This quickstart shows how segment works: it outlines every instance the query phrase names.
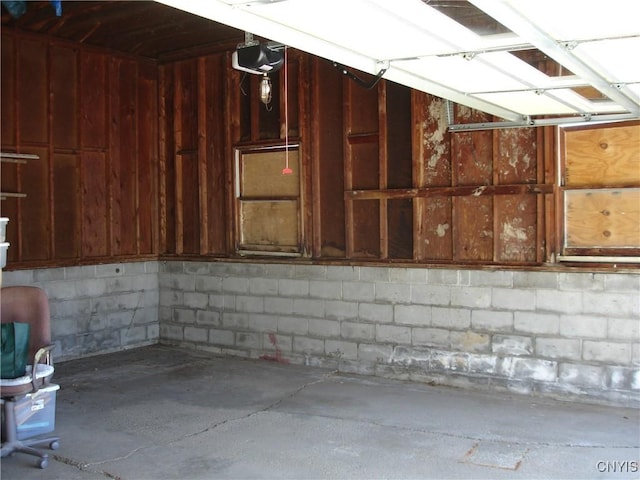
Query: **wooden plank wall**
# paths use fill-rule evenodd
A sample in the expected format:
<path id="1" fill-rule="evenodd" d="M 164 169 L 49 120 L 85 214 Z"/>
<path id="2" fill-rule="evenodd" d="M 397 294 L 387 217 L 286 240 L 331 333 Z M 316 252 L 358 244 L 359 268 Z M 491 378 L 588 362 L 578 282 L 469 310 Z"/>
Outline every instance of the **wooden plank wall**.
<path id="1" fill-rule="evenodd" d="M 160 102 L 160 174 L 161 204 L 160 215 L 162 246 L 161 252 L 182 255 L 224 255 L 227 251 L 228 205 L 227 194 L 232 185 L 227 155 L 231 152 L 227 147 L 226 134 L 226 113 L 228 109 L 226 97 L 225 65 L 228 60 L 226 53 L 159 66 Z"/>
<path id="2" fill-rule="evenodd" d="M 272 76 L 273 100 L 268 109 L 258 99 L 259 77 L 232 70 L 229 51 L 160 65 L 139 59 L 39 37 L 3 33 L 2 52 L 2 150 L 37 153 L 41 158 L 26 165 L 2 164 L 2 190 L 24 191 L 28 198 L 3 200 L 2 214 L 11 217 L 9 260 L 11 266 L 54 265 L 163 256 L 178 258 L 235 257 L 237 244 L 234 190 L 234 149 L 284 144 L 286 133 L 283 70 Z M 447 106 L 443 100 L 383 80 L 370 90 L 360 87 L 324 60 L 291 50 L 288 54 L 288 139 L 299 144 L 301 187 L 301 232 L 303 256 L 318 260 L 392 262 L 423 264 L 540 265 L 549 259 L 554 247 L 554 130 L 537 128 L 451 133 L 447 130 Z M 456 122 L 491 121 L 487 115 L 457 105 L 453 112 Z"/>
<path id="3" fill-rule="evenodd" d="M 2 151 L 37 154 L 40 158 L 23 164 L 2 163 L 2 191 L 25 193 L 27 197 L 2 200 L 2 215 L 11 218 L 7 233 L 11 246 L 8 251 L 8 266 L 41 266 L 96 262 L 158 255 L 157 122 L 157 69 L 154 63 L 109 52 L 100 51 L 44 37 L 22 35 L 2 31 Z"/>
<path id="4" fill-rule="evenodd" d="M 345 103 L 347 124 L 345 135 L 347 139 L 345 159 L 347 227 L 352 236 L 347 236 L 347 257 L 375 257 L 381 259 L 404 259 L 427 263 L 455 263 L 532 265 L 545 261 L 547 239 L 545 232 L 545 196 L 553 192 L 552 157 L 541 154 L 552 139 L 551 132 L 532 128 L 453 133 L 447 131 L 447 105 L 443 100 L 383 81 L 378 88 L 379 132 L 371 132 L 375 97 L 370 93 L 365 97 L 362 88 L 350 83 Z M 453 114 L 455 123 L 491 122 L 491 116 L 457 105 Z M 371 103 L 368 114 L 360 113 L 366 98 Z M 378 249 L 373 245 L 377 238 L 381 241 Z M 366 152 L 366 145 L 375 145 Z"/>

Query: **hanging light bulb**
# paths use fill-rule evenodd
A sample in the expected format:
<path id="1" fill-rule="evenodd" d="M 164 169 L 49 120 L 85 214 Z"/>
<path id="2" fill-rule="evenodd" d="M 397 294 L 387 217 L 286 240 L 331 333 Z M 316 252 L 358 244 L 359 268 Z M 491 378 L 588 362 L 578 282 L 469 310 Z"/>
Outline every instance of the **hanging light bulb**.
<path id="1" fill-rule="evenodd" d="M 263 104 L 266 106 L 271 102 L 272 96 L 272 87 L 270 79 L 266 73 L 265 73 L 260 83 L 260 98 Z"/>

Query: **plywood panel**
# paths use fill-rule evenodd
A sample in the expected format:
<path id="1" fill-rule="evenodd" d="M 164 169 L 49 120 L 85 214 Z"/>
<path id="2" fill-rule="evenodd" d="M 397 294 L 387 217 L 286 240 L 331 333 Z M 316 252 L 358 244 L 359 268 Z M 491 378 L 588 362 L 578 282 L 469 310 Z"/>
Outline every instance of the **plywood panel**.
<path id="1" fill-rule="evenodd" d="M 205 101 L 204 120 L 205 124 L 199 127 L 204 130 L 205 145 L 200 147 L 206 166 L 206 203 L 208 226 L 208 245 L 203 246 L 206 252 L 216 254 L 222 254 L 226 252 L 226 199 L 225 192 L 227 188 L 226 179 L 226 165 L 224 127 L 225 121 L 225 91 L 224 84 L 225 76 L 223 75 L 226 58 L 225 54 L 207 57 L 204 64 L 206 81 L 205 86 Z"/>
<path id="2" fill-rule="evenodd" d="M 275 247 L 273 249 L 286 248 L 286 250 L 297 249 L 298 239 L 298 203 L 294 200 L 264 200 L 260 201 L 240 201 L 241 247 L 249 248 L 253 246 Z"/>
<path id="3" fill-rule="evenodd" d="M 414 132 L 413 136 L 414 158 L 414 177 L 416 186 L 420 187 L 435 186 L 451 186 L 451 134 L 447 129 L 446 105 L 444 100 L 421 92 L 413 92 L 413 118 Z"/>
<path id="4" fill-rule="evenodd" d="M 494 239 L 493 222 L 493 199 L 489 197 L 457 197 L 453 199 L 454 208 L 453 215 L 454 260 L 463 261 L 491 261 L 493 257 L 493 243 Z"/>
<path id="5" fill-rule="evenodd" d="M 572 248 L 593 247 L 640 247 L 640 188 L 623 189 L 577 190 L 565 191 L 566 247 Z"/>
<path id="6" fill-rule="evenodd" d="M 496 213 L 496 261 L 503 262 L 513 262 L 520 263 L 536 261 L 537 236 L 537 205 L 538 201 L 536 195 L 501 195 L 494 198 Z"/>
<path id="7" fill-rule="evenodd" d="M 493 221 L 493 199 L 489 197 L 472 196 L 453 198 L 453 246 L 454 260 L 461 261 L 489 261 L 493 259 L 494 228 Z M 452 135 L 452 144 L 451 149 L 454 185 L 467 186 L 477 185 L 482 186 L 493 184 L 494 177 L 493 164 L 493 131 L 478 131 L 476 132 L 463 132 Z M 491 116 L 460 105 L 456 105 L 456 122 L 476 122 L 491 121 Z"/>
<path id="8" fill-rule="evenodd" d="M 17 234 L 11 254 L 19 253 L 17 261 L 48 265 L 76 263 L 89 258 L 122 255 L 133 256 L 143 253 L 153 253 L 154 226 L 157 221 L 157 176 L 155 172 L 157 161 L 157 64 L 83 48 L 81 44 L 72 46 L 50 39 L 32 37 L 13 30 L 9 36 L 3 31 L 2 55 L 3 69 L 3 135 L 13 137 L 11 148 L 19 152 L 39 154 L 42 158 L 23 165 L 3 169 L 3 188 L 9 181 L 12 190 L 26 193 L 26 198 L 3 201 L 2 209 L 11 213 Z"/>
<path id="9" fill-rule="evenodd" d="M 51 210 L 49 180 L 49 160 L 47 148 L 31 147 L 29 152 L 38 155 L 40 159 L 30 161 L 20 167 L 21 184 L 19 189 L 28 196 L 20 200 L 20 224 L 22 241 L 21 248 L 21 261 L 42 260 L 47 260 L 51 258 Z"/>
<path id="10" fill-rule="evenodd" d="M 479 131 L 475 132 L 460 132 L 452 136 L 452 147 L 451 145 L 454 185 L 489 185 L 493 183 L 493 131 Z M 492 121 L 490 116 L 457 104 L 457 111 L 456 121 L 461 123 L 472 122 L 481 122 Z"/>
<path id="11" fill-rule="evenodd" d="M 181 62 L 175 66 L 175 94 L 176 122 L 175 129 L 176 147 L 179 152 L 195 151 L 198 147 L 198 86 L 197 60 Z"/>
<path id="12" fill-rule="evenodd" d="M 416 242 L 420 243 L 415 247 L 417 260 L 451 260 L 453 256 L 452 234 L 453 230 L 452 215 L 452 198 L 421 198 L 413 201 L 421 203 L 421 213 L 417 227 Z"/>
<path id="13" fill-rule="evenodd" d="M 0 62 L 0 100 L 1 104 L 0 113 L 0 120 L 1 124 L 0 133 L 0 138 L 3 148 L 15 145 L 16 139 L 16 122 L 15 118 L 16 106 L 16 87 L 15 83 L 16 63 L 16 56 L 14 52 L 15 42 L 13 37 L 6 35 L 2 35 L 0 46 L 1 51 Z"/>
<path id="14" fill-rule="evenodd" d="M 197 60 L 181 62 L 175 66 L 175 126 L 174 138 L 175 144 L 176 180 L 170 187 L 176 189 L 176 241 L 179 253 L 200 254 L 200 207 L 199 190 L 192 186 L 199 185 L 198 118 L 198 79 Z"/>
<path id="15" fill-rule="evenodd" d="M 413 199 L 400 199 L 398 200 L 387 200 L 388 236 L 388 257 L 394 259 L 413 259 Z"/>
<path id="16" fill-rule="evenodd" d="M 589 129 L 571 130 L 566 131 L 564 135 L 565 173 L 567 186 L 625 186 L 640 185 L 640 123 Z"/>
<path id="17" fill-rule="evenodd" d="M 107 56 L 91 52 L 81 52 L 79 66 L 80 74 L 79 102 L 81 123 L 80 127 L 82 147 L 86 148 L 103 149 L 107 148 L 107 98 L 109 91 L 107 87 Z"/>
<path id="18" fill-rule="evenodd" d="M 241 158 L 241 196 L 263 198 L 278 196 L 298 196 L 300 191 L 299 186 L 299 170 L 298 151 L 294 149 L 288 149 L 288 159 L 289 167 L 297 174 L 291 175 L 283 175 L 282 171 L 285 165 L 286 151 L 262 151 L 243 154 Z"/>
<path id="19" fill-rule="evenodd" d="M 369 143 L 357 143 L 349 146 L 351 173 L 351 189 L 375 189 L 379 188 L 379 150 L 378 141 Z"/>
<path id="20" fill-rule="evenodd" d="M 352 204 L 353 214 L 352 212 L 353 224 L 351 225 L 353 240 L 353 244 L 352 248 L 354 257 L 380 257 L 380 206 L 379 201 L 373 200 L 363 200 L 361 201 L 353 201 Z"/>
<path id="21" fill-rule="evenodd" d="M 47 44 L 43 41 L 21 39 L 18 44 L 18 75 L 17 80 L 18 124 L 21 141 L 45 144 L 48 140 L 48 80 L 47 57 Z"/>
<path id="22" fill-rule="evenodd" d="M 176 214 L 177 203 L 176 198 L 176 159 L 175 154 L 176 150 L 174 133 L 175 127 L 175 91 L 174 70 L 173 66 L 165 65 L 159 67 L 159 103 L 160 107 L 159 148 L 159 207 L 160 223 L 159 230 L 160 240 L 159 253 L 176 253 L 177 249 Z"/>
<path id="23" fill-rule="evenodd" d="M 137 148 L 138 157 L 137 186 L 137 207 L 139 223 L 139 234 L 137 240 L 137 252 L 143 254 L 148 254 L 157 252 L 156 242 L 157 208 L 157 189 L 156 185 L 157 152 L 158 139 L 157 134 L 157 93 L 156 68 L 154 64 L 140 63 L 138 67 L 137 112 L 138 116 L 136 120 L 138 129 Z"/>
<path id="24" fill-rule="evenodd" d="M 537 183 L 537 136 L 535 128 L 513 128 L 495 131 L 494 141 L 495 163 L 495 176 L 498 184 Z"/>
<path id="25" fill-rule="evenodd" d="M 77 70 L 77 53 L 73 48 L 50 47 L 51 74 L 52 120 L 52 137 L 54 148 L 76 149 L 78 145 L 78 93 Z"/>
<path id="26" fill-rule="evenodd" d="M 446 104 L 444 100 L 415 90 L 412 94 L 413 112 L 413 134 L 412 138 L 414 162 L 413 167 L 414 184 L 418 187 L 447 187 L 452 185 L 451 154 L 451 135 L 447 130 Z M 415 232 L 414 249 L 415 259 L 419 261 L 451 259 L 453 255 L 452 248 L 452 200 L 445 198 L 415 198 L 414 203 Z"/>
<path id="27" fill-rule="evenodd" d="M 186 253 L 195 254 L 200 253 L 200 212 L 199 193 L 198 189 L 193 187 L 199 184 L 198 159 L 198 153 L 185 153 L 178 156 L 176 163 L 177 175 L 179 179 L 176 182 L 176 186 L 180 191 L 176 196 L 178 200 L 176 208 L 180 210 L 179 218 L 180 220 L 177 225 L 182 238 L 182 252 Z"/>
<path id="28" fill-rule="evenodd" d="M 312 179 L 314 183 L 313 189 L 315 209 L 314 247 L 318 249 L 321 256 L 338 257 L 344 256 L 346 247 L 345 240 L 345 206 L 343 194 L 345 177 L 344 166 L 344 123 L 342 97 L 343 79 L 339 72 L 329 63 L 320 59 L 313 59 L 314 82 L 313 113 L 311 117 L 311 131 L 317 140 L 314 144 L 315 151 L 312 160 L 314 162 Z"/>
<path id="29" fill-rule="evenodd" d="M 383 83 L 385 93 L 386 127 L 386 188 L 409 188 L 413 186 L 412 171 L 411 114 L 411 89 L 391 82 Z M 412 199 L 387 201 L 386 215 L 387 219 L 387 254 L 389 258 L 402 259 L 413 259 L 413 203 Z"/>
<path id="30" fill-rule="evenodd" d="M 105 154 L 100 152 L 84 152 L 81 159 L 82 165 L 81 169 L 82 173 L 82 255 L 86 257 L 97 257 L 107 255 L 109 242 L 108 219 L 108 198 Z"/>
<path id="31" fill-rule="evenodd" d="M 392 82 L 385 82 L 386 94 L 386 120 L 387 136 L 386 140 L 387 158 L 387 188 L 408 188 L 413 186 L 412 177 L 412 149 L 411 126 L 411 89 Z"/>
<path id="32" fill-rule="evenodd" d="M 113 58 L 110 62 L 110 87 L 112 91 L 110 107 L 111 114 L 110 157 L 111 214 L 112 255 L 135 254 L 137 249 L 136 241 L 138 231 L 137 227 L 138 219 L 136 207 L 137 157 L 137 146 L 136 97 L 137 85 L 132 79 L 137 79 L 137 68 L 135 62 L 128 60 Z"/>
<path id="33" fill-rule="evenodd" d="M 78 156 L 69 154 L 55 154 L 53 158 L 53 186 L 54 254 L 56 258 L 76 258 L 80 255 L 79 214 L 79 193 Z"/>
<path id="34" fill-rule="evenodd" d="M 347 87 L 346 92 L 347 96 L 346 101 L 347 121 L 348 128 L 347 133 L 351 135 L 375 132 L 378 132 L 378 96 L 376 88 L 370 89 L 365 89 L 354 82 L 350 80 L 345 80 Z"/>

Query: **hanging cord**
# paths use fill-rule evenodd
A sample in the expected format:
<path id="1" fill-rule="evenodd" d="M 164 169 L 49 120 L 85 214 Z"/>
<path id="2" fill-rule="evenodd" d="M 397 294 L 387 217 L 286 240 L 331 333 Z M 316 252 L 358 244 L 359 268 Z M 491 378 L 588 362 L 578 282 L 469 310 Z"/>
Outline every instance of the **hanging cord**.
<path id="1" fill-rule="evenodd" d="M 288 71 L 287 52 L 287 48 L 285 45 L 284 56 L 284 97 L 285 119 L 285 167 L 282 171 L 282 175 L 292 174 L 293 172 L 289 165 L 289 133 L 288 110 Z"/>

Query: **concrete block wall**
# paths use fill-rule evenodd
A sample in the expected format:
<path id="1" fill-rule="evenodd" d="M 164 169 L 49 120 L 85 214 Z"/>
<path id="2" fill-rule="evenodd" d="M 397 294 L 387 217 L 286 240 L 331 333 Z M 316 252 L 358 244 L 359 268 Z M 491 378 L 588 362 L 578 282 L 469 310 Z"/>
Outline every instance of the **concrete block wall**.
<path id="1" fill-rule="evenodd" d="M 53 357 L 56 361 L 121 350 L 129 348 L 157 343 L 159 338 L 158 306 L 159 302 L 158 273 L 158 262 L 124 263 L 58 268 L 12 271 L 3 271 L 2 286 L 28 285 L 41 287 L 46 291 L 50 302 L 52 338 L 56 346 Z"/>
<path id="2" fill-rule="evenodd" d="M 223 354 L 326 367 L 343 372 L 382 376 L 446 385 L 490 389 L 640 407 L 640 273 L 572 273 L 406 268 L 323 266 L 278 264 L 161 262 L 159 269 L 160 342 Z"/>
<path id="3" fill-rule="evenodd" d="M 640 274 L 535 272 L 410 268 L 392 268 L 215 262 L 150 262 L 145 262 L 3 272 L 3 285 L 35 285 L 44 288 L 50 299 L 56 360 L 64 360 L 162 342 L 222 354 L 325 367 L 345 372 L 388 377 L 455 386 L 491 389 L 640 407 Z"/>

